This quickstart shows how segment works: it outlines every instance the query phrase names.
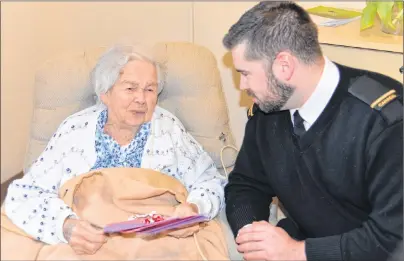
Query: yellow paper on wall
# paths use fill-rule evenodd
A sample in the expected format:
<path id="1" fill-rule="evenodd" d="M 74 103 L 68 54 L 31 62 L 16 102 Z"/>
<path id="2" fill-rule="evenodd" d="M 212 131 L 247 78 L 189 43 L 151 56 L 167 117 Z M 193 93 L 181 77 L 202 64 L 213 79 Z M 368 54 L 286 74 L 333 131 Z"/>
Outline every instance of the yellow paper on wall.
<path id="1" fill-rule="evenodd" d="M 347 10 L 339 8 L 320 6 L 310 8 L 306 10 L 308 13 L 319 16 L 328 18 L 337 19 L 348 19 L 357 17 L 361 15 L 361 12 L 349 10 Z"/>

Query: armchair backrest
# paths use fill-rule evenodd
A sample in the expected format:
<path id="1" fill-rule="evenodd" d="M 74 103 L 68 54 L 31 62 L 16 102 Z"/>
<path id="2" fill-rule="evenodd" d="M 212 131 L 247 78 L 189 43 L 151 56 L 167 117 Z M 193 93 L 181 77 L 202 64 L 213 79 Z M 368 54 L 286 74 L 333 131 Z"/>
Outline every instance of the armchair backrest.
<path id="1" fill-rule="evenodd" d="M 184 42 L 164 42 L 155 44 L 154 48 L 157 60 L 166 66 L 166 79 L 163 91 L 159 97 L 159 105 L 173 113 L 181 120 L 185 127 L 205 149 L 211 156 L 219 169 L 223 173 L 220 157 L 220 152 L 223 146 L 234 143 L 234 139 L 229 126 L 229 120 L 227 107 L 223 93 L 220 75 L 214 55 L 207 49 L 192 43 Z M 25 159 L 24 170 L 25 172 L 44 149 L 50 138 L 62 121 L 69 115 L 95 104 L 95 94 L 88 84 L 89 73 L 96 63 L 98 58 L 106 49 L 101 47 L 72 53 L 66 53 L 48 60 L 37 70 L 34 89 L 34 108 L 30 136 Z M 236 151 L 228 150 L 223 155 L 223 162 L 228 167 L 233 166 L 236 156 Z"/>

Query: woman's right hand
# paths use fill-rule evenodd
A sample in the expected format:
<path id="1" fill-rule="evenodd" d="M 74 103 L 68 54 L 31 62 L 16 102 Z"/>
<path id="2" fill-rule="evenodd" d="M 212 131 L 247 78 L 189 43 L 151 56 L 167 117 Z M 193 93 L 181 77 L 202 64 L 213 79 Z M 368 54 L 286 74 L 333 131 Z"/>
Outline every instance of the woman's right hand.
<path id="1" fill-rule="evenodd" d="M 96 253 L 100 248 L 107 240 L 107 238 L 104 234 L 102 229 L 98 229 L 93 226 L 88 222 L 83 220 L 67 218 L 65 222 L 63 228 L 63 233 L 65 238 L 76 254 L 87 254 L 91 255 Z"/>

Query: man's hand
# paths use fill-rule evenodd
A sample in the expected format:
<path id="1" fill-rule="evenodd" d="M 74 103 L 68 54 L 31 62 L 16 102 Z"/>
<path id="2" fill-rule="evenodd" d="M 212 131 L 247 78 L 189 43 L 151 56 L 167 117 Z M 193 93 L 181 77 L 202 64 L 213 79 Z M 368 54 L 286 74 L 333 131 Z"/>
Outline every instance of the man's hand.
<path id="1" fill-rule="evenodd" d="M 63 233 L 65 238 L 76 254 L 93 254 L 97 252 L 101 246 L 105 243 L 107 239 L 104 234 L 102 229 L 98 229 L 94 227 L 88 222 L 83 220 L 73 219 L 68 218 L 65 222 L 63 228 Z"/>
<path id="2" fill-rule="evenodd" d="M 198 214 L 198 208 L 195 204 L 191 203 L 181 203 L 181 204 L 175 207 L 174 215 L 172 216 L 176 217 L 180 217 L 178 218 L 184 217 L 196 215 Z"/>
<path id="3" fill-rule="evenodd" d="M 239 232 L 236 238 L 237 250 L 242 253 L 245 260 L 306 260 L 305 251 L 305 246 L 304 241 L 300 242 L 293 239 L 281 228 L 276 227 L 264 221 L 255 222 L 248 226 L 243 227 Z"/>

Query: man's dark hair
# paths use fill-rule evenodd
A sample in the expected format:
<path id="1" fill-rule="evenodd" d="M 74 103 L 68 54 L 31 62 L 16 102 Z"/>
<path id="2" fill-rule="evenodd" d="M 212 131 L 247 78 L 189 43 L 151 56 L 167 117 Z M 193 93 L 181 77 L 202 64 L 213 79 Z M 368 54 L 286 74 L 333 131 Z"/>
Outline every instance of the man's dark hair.
<path id="1" fill-rule="evenodd" d="M 239 44 L 246 43 L 245 59 L 250 60 L 264 60 L 271 65 L 277 54 L 282 51 L 289 51 L 301 61 L 307 64 L 313 64 L 322 54 L 318 39 L 317 27 L 312 21 L 308 13 L 301 7 L 292 2 L 274 1 L 263 1 L 256 5 L 241 16 L 237 23 L 232 26 L 224 38 L 223 43 L 226 48 L 230 50 Z"/>

